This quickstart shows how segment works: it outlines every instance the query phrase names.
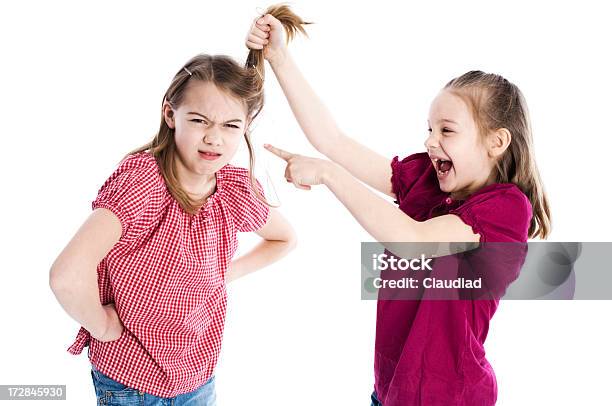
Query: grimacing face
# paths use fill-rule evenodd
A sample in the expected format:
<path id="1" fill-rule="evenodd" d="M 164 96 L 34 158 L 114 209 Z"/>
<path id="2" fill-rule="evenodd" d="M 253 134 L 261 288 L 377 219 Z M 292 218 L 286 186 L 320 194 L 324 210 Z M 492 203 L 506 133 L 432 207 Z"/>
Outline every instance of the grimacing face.
<path id="1" fill-rule="evenodd" d="M 174 135 L 178 154 L 180 170 L 185 176 L 191 179 L 186 181 L 191 184 L 198 183 L 198 178 L 206 181 L 212 178 L 216 172 L 230 161 L 235 154 L 248 125 L 246 114 L 246 106 L 239 100 L 220 89 L 212 83 L 195 80 L 186 85 L 184 101 L 175 109 L 166 103 L 163 110 L 165 120 L 169 127 L 175 129 Z"/>
<path id="2" fill-rule="evenodd" d="M 428 136 L 424 144 L 435 168 L 441 190 L 450 194 L 455 199 L 464 199 L 475 191 L 491 183 L 490 178 L 494 164 L 489 150 L 481 140 L 477 125 L 468 106 L 463 99 L 444 88 L 432 102 L 429 113 L 428 124 Z"/>

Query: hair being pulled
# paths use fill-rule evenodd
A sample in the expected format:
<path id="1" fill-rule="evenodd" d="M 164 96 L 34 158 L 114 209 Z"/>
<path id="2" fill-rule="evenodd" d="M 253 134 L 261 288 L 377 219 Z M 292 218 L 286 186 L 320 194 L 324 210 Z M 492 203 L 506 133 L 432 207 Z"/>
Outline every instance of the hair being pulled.
<path id="1" fill-rule="evenodd" d="M 193 81 L 209 82 L 244 103 L 249 127 L 245 131 L 244 136 L 249 154 L 249 171 L 251 187 L 259 200 L 270 205 L 255 186 L 254 168 L 255 164 L 255 156 L 250 137 L 250 125 L 262 110 L 264 103 L 263 81 L 264 75 L 264 65 L 263 50 L 250 50 L 245 67 L 240 66 L 231 56 L 200 54 L 192 58 L 176 72 L 164 96 L 162 103 L 162 111 L 159 129 L 151 141 L 129 152 L 126 156 L 147 150 L 155 157 L 170 193 L 188 213 L 195 214 L 203 201 L 194 201 L 180 185 L 176 169 L 177 153 L 173 129 L 168 127 L 163 114 L 164 103 L 168 103 L 176 110 L 184 100 L 189 83 Z M 274 5 L 265 11 L 281 21 L 289 40 L 299 31 L 307 35 L 301 24 L 306 24 L 285 5 Z"/>
<path id="2" fill-rule="evenodd" d="M 308 37 L 307 33 L 303 26 L 306 25 L 312 24 L 312 22 L 306 22 L 292 11 L 288 5 L 284 4 L 278 4 L 268 7 L 262 16 L 269 14 L 279 20 L 283 26 L 286 36 L 286 43 L 288 44 L 299 32 Z M 259 74 L 262 81 L 265 79 L 264 60 L 264 54 L 263 50 L 251 49 L 247 57 L 245 68 L 254 68 Z"/>

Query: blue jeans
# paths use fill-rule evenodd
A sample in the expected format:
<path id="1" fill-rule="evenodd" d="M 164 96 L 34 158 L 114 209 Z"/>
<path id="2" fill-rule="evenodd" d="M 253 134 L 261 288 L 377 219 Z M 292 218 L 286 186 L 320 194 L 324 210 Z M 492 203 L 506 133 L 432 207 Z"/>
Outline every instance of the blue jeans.
<path id="1" fill-rule="evenodd" d="M 373 392 L 371 396 L 371 406 L 382 406 L 382 404 L 378 399 L 376 395 L 376 392 Z"/>
<path id="2" fill-rule="evenodd" d="M 181 394 L 171 398 L 164 398 L 155 396 L 124 385 L 103 374 L 92 365 L 91 373 L 97 400 L 99 405 L 114 405 L 118 406 L 129 405 L 152 406 L 216 406 L 216 396 L 213 376 L 203 385 L 191 392 Z"/>

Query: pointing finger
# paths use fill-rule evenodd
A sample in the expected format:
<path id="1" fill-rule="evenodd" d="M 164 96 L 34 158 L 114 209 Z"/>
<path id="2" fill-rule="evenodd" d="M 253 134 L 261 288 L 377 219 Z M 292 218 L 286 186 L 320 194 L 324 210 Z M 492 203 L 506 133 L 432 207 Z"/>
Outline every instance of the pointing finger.
<path id="1" fill-rule="evenodd" d="M 283 160 L 287 161 L 294 155 L 292 154 L 279 148 L 273 146 L 269 144 L 264 144 L 264 148 L 283 159 Z"/>

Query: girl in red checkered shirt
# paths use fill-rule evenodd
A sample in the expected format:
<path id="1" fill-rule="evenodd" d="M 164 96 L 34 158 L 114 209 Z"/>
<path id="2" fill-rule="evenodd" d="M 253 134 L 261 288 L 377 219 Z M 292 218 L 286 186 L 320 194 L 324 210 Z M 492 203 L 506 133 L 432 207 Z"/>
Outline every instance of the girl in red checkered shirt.
<path id="1" fill-rule="evenodd" d="M 254 157 L 248 127 L 263 107 L 263 59 L 249 61 L 245 68 L 226 56 L 197 55 L 177 72 L 164 97 L 159 131 L 152 141 L 128 154 L 102 186 L 92 204 L 93 212 L 54 262 L 50 274 L 50 284 L 61 306 L 82 326 L 68 352 L 77 355 L 87 346 L 96 396 L 99 402 L 138 402 L 149 405 L 171 399 L 174 405 L 197 401 L 204 406 L 215 404 L 214 371 L 220 350 L 226 310 L 226 282 L 268 265 L 287 254 L 295 245 L 294 232 L 286 220 L 266 203 L 261 186 L 253 176 Z M 254 249 L 234 261 L 238 232 L 255 232 L 263 239 Z M 244 138 L 250 154 L 250 170 L 228 164 Z"/>

